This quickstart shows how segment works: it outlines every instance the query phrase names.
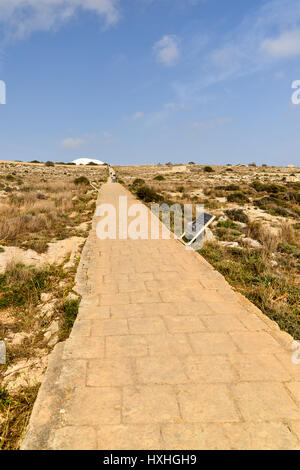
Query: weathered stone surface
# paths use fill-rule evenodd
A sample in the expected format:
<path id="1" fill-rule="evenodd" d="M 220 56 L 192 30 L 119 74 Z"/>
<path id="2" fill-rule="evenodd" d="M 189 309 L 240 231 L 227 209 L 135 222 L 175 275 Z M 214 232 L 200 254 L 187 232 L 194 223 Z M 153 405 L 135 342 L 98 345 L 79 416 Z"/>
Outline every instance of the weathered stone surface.
<path id="1" fill-rule="evenodd" d="M 51 450 L 97 450 L 97 433 L 95 429 L 91 427 L 87 426 L 65 426 L 55 431 L 52 441 Z"/>
<path id="2" fill-rule="evenodd" d="M 125 450 L 132 449 L 141 450 L 162 449 L 162 445 L 159 425 L 140 424 L 126 425 L 122 424 L 120 425 L 101 425 L 98 431 L 98 450 L 105 450 L 109 449 L 116 450 Z"/>
<path id="3" fill-rule="evenodd" d="M 181 417 L 174 387 L 167 385 L 146 385 L 140 386 L 125 387 L 123 394 L 123 419 L 125 424 L 164 423 L 177 422 Z"/>
<path id="4" fill-rule="evenodd" d="M 233 291 L 223 277 L 195 252 L 187 251 L 177 240 L 98 240 L 96 234 L 96 228 L 99 218 L 95 216 L 89 237 L 84 247 L 76 278 L 75 292 L 82 296 L 78 316 L 69 339 L 55 348 L 43 383 L 36 401 L 22 449 L 100 449 L 104 450 L 149 449 L 300 449 L 300 367 L 292 362 L 291 337 L 283 332 L 248 301 Z M 102 186 L 99 202 L 116 204 L 120 195 L 128 195 L 128 205 L 138 202 L 118 184 Z M 50 341 L 56 335 L 54 326 L 49 333 Z"/>

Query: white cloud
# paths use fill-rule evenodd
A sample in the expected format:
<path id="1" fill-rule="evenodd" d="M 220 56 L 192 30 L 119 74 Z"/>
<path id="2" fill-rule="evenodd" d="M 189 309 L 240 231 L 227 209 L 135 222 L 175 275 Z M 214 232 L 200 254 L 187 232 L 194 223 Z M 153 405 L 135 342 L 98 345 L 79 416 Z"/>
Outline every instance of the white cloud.
<path id="1" fill-rule="evenodd" d="M 176 110 L 185 109 L 186 107 L 185 105 L 181 103 L 177 103 L 171 102 L 172 103 L 168 103 L 164 105 L 164 108 L 167 109 L 172 110 Z"/>
<path id="2" fill-rule="evenodd" d="M 78 148 L 84 144 L 85 142 L 83 139 L 79 138 L 65 138 L 61 143 L 61 145 L 65 148 L 69 148 L 73 149 Z"/>
<path id="3" fill-rule="evenodd" d="M 293 0 L 266 0 L 257 8 L 251 8 L 249 13 L 240 23 L 237 27 L 226 32 L 208 37 L 205 43 L 206 51 L 191 44 L 185 38 L 185 44 L 189 44 L 189 49 L 184 50 L 183 57 L 184 63 L 188 71 L 188 76 L 184 79 L 176 80 L 171 85 L 179 100 L 194 102 L 202 98 L 203 90 L 208 87 L 230 79 L 235 79 L 266 70 L 276 62 L 286 59 L 295 59 L 300 53 L 300 3 Z"/>
<path id="4" fill-rule="evenodd" d="M 152 125 L 166 120 L 171 117 L 174 113 L 178 112 L 178 111 L 186 109 L 185 105 L 181 103 L 166 103 L 168 104 L 164 104 L 162 108 L 158 111 L 146 115 L 146 121 L 147 125 Z"/>
<path id="5" fill-rule="evenodd" d="M 144 117 L 144 113 L 139 111 L 135 113 L 132 117 L 133 120 L 137 120 L 142 118 Z"/>
<path id="6" fill-rule="evenodd" d="M 202 121 L 197 121 L 192 123 L 192 127 L 195 129 L 201 130 L 205 130 L 214 129 L 221 126 L 227 125 L 232 123 L 232 118 L 228 117 L 224 117 L 226 118 L 217 118 L 212 120 Z"/>
<path id="7" fill-rule="evenodd" d="M 29 35 L 35 31 L 47 31 L 57 27 L 66 22 L 76 15 L 80 10 L 92 12 L 102 18 L 107 27 L 117 22 L 119 18 L 119 13 L 118 8 L 119 0 L 0 0 L 0 24 L 2 24 L 2 34 L 6 40 L 13 38 L 21 39 Z"/>
<path id="8" fill-rule="evenodd" d="M 274 73 L 274 78 L 275 78 L 279 80 L 284 79 L 286 78 L 286 74 L 285 71 L 281 70 Z"/>
<path id="9" fill-rule="evenodd" d="M 262 42 L 261 47 L 262 51 L 274 58 L 286 58 L 295 56 L 300 55 L 300 29 L 292 31 L 287 31 L 280 34 L 277 38 L 271 39 L 266 39 Z"/>
<path id="10" fill-rule="evenodd" d="M 114 141 L 114 139 L 112 135 L 107 131 L 103 130 L 101 133 L 101 137 L 105 142 L 110 143 Z"/>
<path id="11" fill-rule="evenodd" d="M 179 45 L 179 40 L 177 36 L 173 35 L 164 35 L 163 38 L 155 43 L 153 48 L 156 55 L 157 62 L 161 63 L 166 66 L 174 66 L 178 62 L 180 54 Z"/>

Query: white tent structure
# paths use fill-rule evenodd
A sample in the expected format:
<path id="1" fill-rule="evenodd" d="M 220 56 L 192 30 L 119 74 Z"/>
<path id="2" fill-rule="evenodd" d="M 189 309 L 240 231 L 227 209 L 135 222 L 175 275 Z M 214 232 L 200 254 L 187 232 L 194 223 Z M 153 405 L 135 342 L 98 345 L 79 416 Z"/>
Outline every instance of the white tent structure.
<path id="1" fill-rule="evenodd" d="M 71 163 L 75 163 L 77 165 L 87 165 L 91 163 L 93 163 L 97 165 L 102 165 L 105 163 L 101 161 L 96 159 L 84 158 L 79 158 L 75 160 Z"/>

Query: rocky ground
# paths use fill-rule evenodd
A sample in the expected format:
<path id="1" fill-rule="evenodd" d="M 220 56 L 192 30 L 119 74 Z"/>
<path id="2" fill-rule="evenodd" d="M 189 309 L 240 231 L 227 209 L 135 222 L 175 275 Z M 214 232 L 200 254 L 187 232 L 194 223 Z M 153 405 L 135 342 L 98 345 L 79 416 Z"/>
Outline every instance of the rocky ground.
<path id="1" fill-rule="evenodd" d="M 0 449 L 17 449 L 26 424 L 51 352 L 56 343 L 67 337 L 77 315 L 79 296 L 72 291 L 77 266 L 82 248 L 89 232 L 90 224 L 95 208 L 97 189 L 107 177 L 107 168 L 90 166 L 86 167 L 77 167 L 70 165 L 56 165 L 9 163 L 2 162 L 0 166 L 0 341 L 4 341 L 6 346 L 6 364 L 0 365 Z"/>
<path id="2" fill-rule="evenodd" d="M 175 165 L 167 165 L 124 167 L 115 167 L 119 180 L 146 203 L 154 202 L 203 204 L 205 210 L 216 217 L 206 234 L 206 242 L 200 252 L 216 269 L 220 271 L 233 286 L 255 304 L 266 314 L 278 323 L 282 329 L 293 335 L 296 340 L 300 338 L 300 169 L 292 167 L 274 167 L 250 165 L 225 166 Z"/>

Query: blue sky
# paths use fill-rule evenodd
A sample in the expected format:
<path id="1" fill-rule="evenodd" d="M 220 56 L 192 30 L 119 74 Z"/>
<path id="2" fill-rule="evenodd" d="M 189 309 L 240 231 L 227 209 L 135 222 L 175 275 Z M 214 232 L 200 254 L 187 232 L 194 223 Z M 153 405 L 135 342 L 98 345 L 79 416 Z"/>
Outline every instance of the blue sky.
<path id="1" fill-rule="evenodd" d="M 0 106 L 0 160 L 37 160 L 70 161 L 79 157 L 97 158 L 115 164 L 140 164 L 164 162 L 233 163 L 300 164 L 300 105 L 291 104 L 292 82 L 300 79 L 300 1 L 294 0 L 0 0 L 0 77 L 7 85 L 7 104 Z"/>

